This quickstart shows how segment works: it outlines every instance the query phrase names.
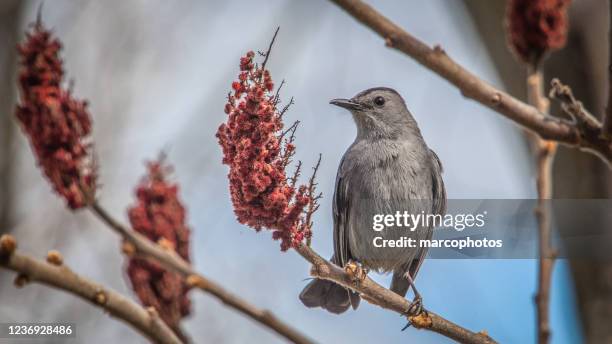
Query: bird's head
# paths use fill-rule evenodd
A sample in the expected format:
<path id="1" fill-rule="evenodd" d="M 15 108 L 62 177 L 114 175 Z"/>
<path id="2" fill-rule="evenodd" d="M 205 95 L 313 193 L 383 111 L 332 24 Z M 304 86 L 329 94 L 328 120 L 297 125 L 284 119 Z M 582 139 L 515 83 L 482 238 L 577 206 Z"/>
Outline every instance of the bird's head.
<path id="1" fill-rule="evenodd" d="M 358 137 L 375 139 L 377 138 L 398 139 L 417 135 L 420 139 L 421 135 L 416 122 L 408 110 L 402 97 L 394 89 L 383 87 L 377 87 L 363 91 L 359 93 L 351 99 L 333 99 L 329 103 L 347 109 L 352 113 L 358 129 Z"/>

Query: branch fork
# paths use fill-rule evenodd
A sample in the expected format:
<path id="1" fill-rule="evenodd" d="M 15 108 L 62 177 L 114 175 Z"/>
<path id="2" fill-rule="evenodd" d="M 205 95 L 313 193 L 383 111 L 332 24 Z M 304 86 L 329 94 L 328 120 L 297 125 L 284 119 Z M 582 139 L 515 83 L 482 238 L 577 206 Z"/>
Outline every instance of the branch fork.
<path id="1" fill-rule="evenodd" d="M 559 79 L 556 78 L 551 81 L 551 88 L 549 97 L 560 101 L 562 108 L 572 119 L 575 123 L 594 131 L 599 131 L 603 128 L 601 122 L 586 110 L 581 102 L 575 98 L 571 89 L 568 85 L 563 84 Z"/>
<path id="2" fill-rule="evenodd" d="M 440 46 L 430 47 L 407 32 L 361 0 L 331 0 L 361 23 L 370 28 L 383 38 L 386 46 L 398 50 L 407 55 L 448 81 L 460 90 L 465 97 L 472 99 L 492 109 L 546 140 L 552 140 L 570 146 L 576 147 L 594 154 L 607 163 L 612 168 L 612 156 L 612 119 L 612 107 L 608 106 L 607 127 L 595 133 L 586 131 L 570 122 L 549 115 L 541 111 L 535 106 L 526 103 L 496 88 L 478 77 L 450 58 Z"/>

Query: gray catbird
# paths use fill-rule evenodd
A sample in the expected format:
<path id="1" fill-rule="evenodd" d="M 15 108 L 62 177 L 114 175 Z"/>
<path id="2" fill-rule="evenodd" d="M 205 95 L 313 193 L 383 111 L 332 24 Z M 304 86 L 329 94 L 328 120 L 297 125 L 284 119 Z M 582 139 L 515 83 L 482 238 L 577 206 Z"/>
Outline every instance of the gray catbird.
<path id="1" fill-rule="evenodd" d="M 349 109 L 357 126 L 357 137 L 342 158 L 337 174 L 333 204 L 334 232 L 334 255 L 330 260 L 341 267 L 350 261 L 361 263 L 363 268 L 384 272 L 393 272 L 390 289 L 404 298 L 411 284 L 419 302 L 420 297 L 414 288 L 413 281 L 427 253 L 427 248 L 418 248 L 418 240 L 431 238 L 433 231 L 431 226 L 419 226 L 413 231 L 397 226 L 388 227 L 381 231 L 373 231 L 373 216 L 377 214 L 394 214 L 398 211 L 414 214 L 444 214 L 446 209 L 446 193 L 441 175 L 442 167 L 437 155 L 426 145 L 415 120 L 408 110 L 402 97 L 393 89 L 378 86 L 361 92 L 351 99 L 333 99 L 330 104 Z M 329 281 L 315 279 L 308 284 L 300 294 L 300 300 L 308 307 L 320 307 L 337 314 L 345 312 L 351 305 L 356 310 L 360 300 L 359 295 Z M 417 247 L 376 247 L 373 243 L 375 237 L 394 240 L 405 237 L 417 240 Z M 378 244 L 382 243 L 382 239 L 377 239 Z"/>

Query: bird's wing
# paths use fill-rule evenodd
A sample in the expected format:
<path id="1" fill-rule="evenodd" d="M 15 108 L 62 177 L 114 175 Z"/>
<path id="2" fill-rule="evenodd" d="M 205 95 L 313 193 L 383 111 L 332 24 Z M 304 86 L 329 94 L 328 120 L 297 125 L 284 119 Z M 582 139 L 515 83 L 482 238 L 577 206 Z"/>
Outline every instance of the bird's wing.
<path id="1" fill-rule="evenodd" d="M 334 243 L 334 254 L 331 261 L 342 268 L 352 257 L 349 249 L 348 228 L 348 217 L 350 206 L 348 194 L 349 188 L 349 180 L 343 175 L 344 167 L 343 169 L 344 158 L 342 158 L 336 179 L 336 183 L 333 200 L 334 235 L 333 233 Z M 357 309 L 360 302 L 360 298 L 359 294 L 347 289 L 350 303 L 353 309 Z"/>
<path id="2" fill-rule="evenodd" d="M 443 167 L 436 153 L 430 149 L 431 163 L 430 174 L 431 172 L 432 198 L 432 214 L 439 214 L 443 216 L 445 215 L 447 202 L 445 187 L 442 177 Z M 411 277 L 415 278 L 428 250 L 422 249 L 419 253 L 416 259 L 413 260 L 409 267 L 409 272 Z M 430 240 L 433 234 L 433 227 L 427 231 L 427 235 L 425 239 Z"/>
<path id="3" fill-rule="evenodd" d="M 348 230 L 348 217 L 350 204 L 348 195 L 349 181 L 343 175 L 343 169 L 344 157 L 340 164 L 338 172 L 333 200 L 334 231 L 333 235 L 334 241 L 334 253 L 335 263 L 341 267 L 342 267 L 352 258 L 349 251 Z"/>
<path id="4" fill-rule="evenodd" d="M 447 201 L 446 193 L 444 183 L 442 177 L 443 169 L 442 164 L 439 159 L 437 155 L 434 151 L 430 149 L 432 160 L 432 167 L 431 171 L 432 175 L 432 190 L 433 202 L 432 213 L 435 214 L 445 215 L 446 211 Z"/>

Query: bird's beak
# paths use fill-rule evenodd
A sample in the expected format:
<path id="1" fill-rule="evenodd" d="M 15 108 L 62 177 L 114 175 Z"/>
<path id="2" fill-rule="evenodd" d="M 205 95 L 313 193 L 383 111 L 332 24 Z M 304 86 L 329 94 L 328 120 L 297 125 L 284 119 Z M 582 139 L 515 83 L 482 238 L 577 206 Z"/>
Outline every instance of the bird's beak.
<path id="1" fill-rule="evenodd" d="M 343 99 L 339 98 L 341 99 L 334 99 L 330 101 L 330 104 L 334 105 L 350 110 L 361 110 L 362 108 L 361 104 L 360 104 L 349 99 Z"/>

